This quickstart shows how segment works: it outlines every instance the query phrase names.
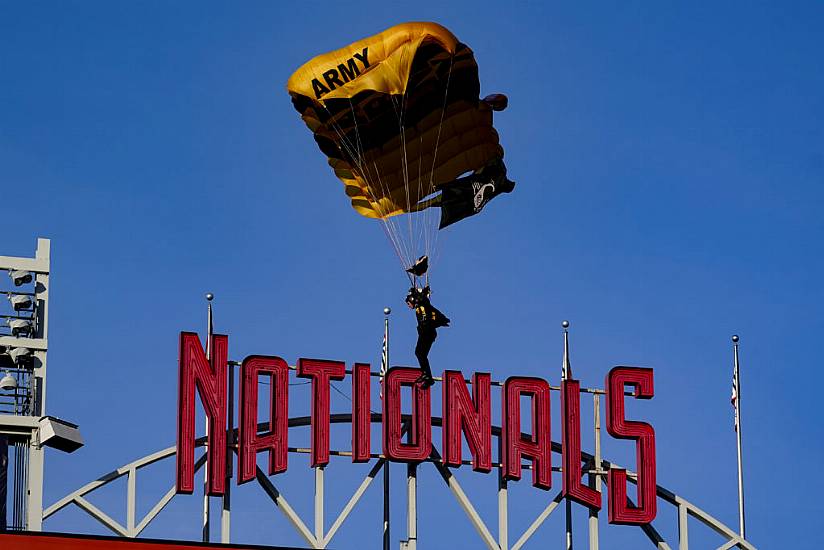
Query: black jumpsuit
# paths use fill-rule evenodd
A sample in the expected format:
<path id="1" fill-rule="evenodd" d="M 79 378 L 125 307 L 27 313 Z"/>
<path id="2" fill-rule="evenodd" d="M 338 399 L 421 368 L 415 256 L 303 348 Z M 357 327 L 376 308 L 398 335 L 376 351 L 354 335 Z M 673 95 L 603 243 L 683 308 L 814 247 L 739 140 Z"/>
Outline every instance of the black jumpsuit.
<path id="1" fill-rule="evenodd" d="M 432 378 L 432 375 L 428 355 L 437 336 L 436 328 L 449 325 L 449 319 L 429 302 L 427 298 L 421 296 L 418 299 L 415 309 L 417 324 L 418 338 L 415 350 L 415 355 L 418 360 L 421 369 L 425 378 Z"/>

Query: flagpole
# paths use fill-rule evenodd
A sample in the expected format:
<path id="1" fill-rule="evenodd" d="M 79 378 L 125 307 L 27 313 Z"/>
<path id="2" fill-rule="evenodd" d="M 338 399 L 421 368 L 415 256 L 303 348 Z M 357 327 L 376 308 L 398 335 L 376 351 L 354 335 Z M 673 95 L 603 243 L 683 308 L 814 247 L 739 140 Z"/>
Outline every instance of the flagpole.
<path id="1" fill-rule="evenodd" d="M 389 460 L 385 459 L 383 471 L 383 488 L 384 492 L 383 509 L 383 550 L 390 550 L 391 543 L 390 538 L 390 493 Z M 384 331 L 382 355 L 381 370 L 381 396 L 383 399 L 383 383 L 385 374 L 389 367 L 389 317 L 391 310 L 388 306 L 383 309 L 384 315 Z"/>
<path id="2" fill-rule="evenodd" d="M 569 337 L 568 330 L 570 325 L 569 321 L 565 320 L 562 323 L 564 338 L 564 349 L 562 365 L 562 380 L 566 381 L 572 377 L 569 348 Z M 572 502 L 568 496 L 565 499 L 565 512 L 566 550 L 573 550 L 572 508 Z"/>
<path id="3" fill-rule="evenodd" d="M 734 379 L 736 400 L 735 405 L 735 426 L 737 437 L 738 480 L 739 520 L 740 537 L 745 540 L 745 523 L 744 500 L 743 471 L 742 444 L 741 413 L 741 391 L 740 380 L 739 357 L 739 335 L 733 335 L 732 337 L 734 356 Z"/>
<path id="4" fill-rule="evenodd" d="M 204 491 L 203 512 L 202 535 L 202 542 L 210 542 L 210 501 L 208 493 L 209 469 L 207 460 L 204 464 Z M 206 298 L 208 303 L 207 324 L 206 351 L 206 358 L 211 364 L 213 329 L 213 322 L 212 301 L 215 296 L 211 293 L 207 293 Z M 209 420 L 207 415 L 205 422 L 205 429 L 208 441 L 209 427 Z M 208 442 L 206 443 L 206 451 L 208 454 Z"/>

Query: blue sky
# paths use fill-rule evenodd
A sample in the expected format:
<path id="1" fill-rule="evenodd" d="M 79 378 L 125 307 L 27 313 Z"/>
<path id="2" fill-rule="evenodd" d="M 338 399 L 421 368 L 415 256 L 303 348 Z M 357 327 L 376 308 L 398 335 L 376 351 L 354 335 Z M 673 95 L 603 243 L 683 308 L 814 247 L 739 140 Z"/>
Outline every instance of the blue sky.
<path id="1" fill-rule="evenodd" d="M 641 3 L 362 3 L 70 2 L 0 3 L 0 186 L 4 213 L 0 255 L 33 255 L 37 236 L 52 238 L 53 273 L 51 318 L 49 412 L 80 423 L 88 445 L 73 456 L 47 456 L 47 504 L 112 468 L 174 443 L 177 334 L 204 328 L 204 292 L 215 292 L 216 327 L 228 335 L 232 359 L 256 353 L 372 362 L 377 369 L 384 305 L 393 307 L 392 363 L 413 365 L 414 319 L 402 306 L 406 282 L 378 224 L 355 215 L 284 91 L 288 75 L 309 58 L 406 20 L 435 20 L 476 51 L 483 93 L 506 92 L 511 106 L 495 118 L 516 192 L 496 199 L 481 215 L 450 228 L 442 241 L 432 300 L 454 320 L 432 349 L 433 370 L 491 371 L 495 380 L 519 373 L 559 380 L 562 318 L 572 321 L 572 369 L 585 385 L 600 387 L 609 368 L 620 363 L 655 368 L 655 399 L 628 408 L 657 429 L 658 482 L 733 526 L 737 523 L 735 442 L 730 403 L 731 334 L 741 334 L 745 450 L 749 538 L 761 548 L 813 548 L 818 531 L 804 516 L 823 513 L 821 476 L 788 476 L 814 467 L 824 451 L 820 406 L 813 391 L 824 383 L 818 350 L 824 323 L 822 180 L 824 173 L 824 74 L 820 60 L 823 8 L 817 3 L 693 3 L 688 6 Z M 422 548 L 477 547 L 471 526 L 430 469 L 421 476 Z M 237 542 L 301 544 L 251 486 L 240 488 L 234 526 Z M 178 497 L 146 535 L 194 539 L 198 536 L 198 497 Z M 360 516 L 335 539 L 335 548 L 379 548 L 380 501 L 374 492 Z M 296 507 L 310 515 L 307 457 L 292 455 L 289 475 L 277 480 Z M 522 530 L 552 497 L 523 483 L 514 492 L 512 523 Z M 459 472 L 494 526 L 494 478 Z M 638 530 L 602 523 L 602 548 L 643 548 Z M 334 461 L 329 471 L 342 504 L 365 472 Z M 77 512 L 67 512 L 45 525 L 52 530 L 101 532 Z M 563 520 L 558 514 L 539 533 L 534 548 L 561 545 Z M 631 444 L 606 440 L 605 457 L 629 465 L 635 460 Z M 400 467 L 393 505 L 395 539 L 403 538 Z M 309 414 L 306 388 L 293 387 L 292 414 Z M 160 466 L 149 482 L 164 490 L 173 472 Z M 717 542 L 695 525 L 689 536 L 697 545 Z M 349 401 L 333 392 L 333 411 L 347 412 Z M 670 512 L 661 512 L 662 532 L 675 533 Z M 555 393 L 553 428 L 558 435 L 558 401 Z M 584 450 L 591 450 L 591 434 L 584 430 Z"/>

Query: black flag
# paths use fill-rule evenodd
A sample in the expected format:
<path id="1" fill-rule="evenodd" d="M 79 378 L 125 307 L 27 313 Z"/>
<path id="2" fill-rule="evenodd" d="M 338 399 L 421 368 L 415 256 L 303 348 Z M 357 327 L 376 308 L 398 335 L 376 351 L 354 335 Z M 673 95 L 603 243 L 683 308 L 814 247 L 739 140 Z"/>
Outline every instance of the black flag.
<path id="1" fill-rule="evenodd" d="M 516 183 L 506 178 L 506 168 L 501 158 L 493 162 L 480 171 L 438 186 L 442 192 L 440 201 L 441 213 L 440 229 L 480 212 L 491 199 L 502 193 L 510 193 L 514 188 Z"/>

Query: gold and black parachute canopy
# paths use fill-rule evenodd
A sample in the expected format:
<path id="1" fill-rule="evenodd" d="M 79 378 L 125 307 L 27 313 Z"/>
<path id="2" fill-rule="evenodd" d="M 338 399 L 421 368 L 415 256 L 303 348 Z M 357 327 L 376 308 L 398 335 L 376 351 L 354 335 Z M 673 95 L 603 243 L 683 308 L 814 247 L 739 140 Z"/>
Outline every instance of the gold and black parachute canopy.
<path id="1" fill-rule="evenodd" d="M 452 208 L 442 201 L 441 187 L 466 174 L 481 173 L 486 166 L 499 165 L 503 171 L 503 151 L 493 125 L 492 112 L 506 107 L 507 98 L 498 93 L 481 100 L 478 67 L 472 51 L 443 26 L 428 22 L 414 22 L 397 25 L 380 33 L 311 59 L 291 75 L 286 86 L 294 104 L 338 178 L 342 181 L 353 208 L 363 216 L 381 219 L 402 262 L 406 267 L 422 253 L 429 254 L 432 237 L 424 234 L 431 229 L 437 233 L 437 207 Z M 455 220 L 477 213 L 492 196 L 483 182 L 467 181 L 470 207 L 466 204 L 449 219 Z M 421 218 L 421 228 L 410 225 L 408 237 L 400 236 L 399 224 L 390 219 L 396 215 L 415 213 L 416 225 Z M 425 240 L 425 247 L 419 250 L 416 241 Z"/>

